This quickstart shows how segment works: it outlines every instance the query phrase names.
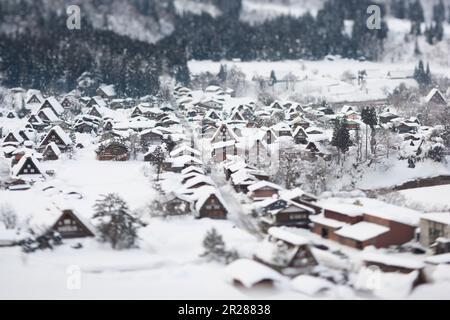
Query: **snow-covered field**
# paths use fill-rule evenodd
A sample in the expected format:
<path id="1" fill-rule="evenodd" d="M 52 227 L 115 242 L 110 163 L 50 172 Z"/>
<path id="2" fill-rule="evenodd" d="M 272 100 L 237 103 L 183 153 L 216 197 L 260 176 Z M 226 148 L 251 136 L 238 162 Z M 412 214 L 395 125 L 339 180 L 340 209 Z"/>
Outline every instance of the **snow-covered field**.
<path id="1" fill-rule="evenodd" d="M 299 80 L 287 91 L 285 83 L 276 84 L 273 90 L 276 92 L 281 91 L 287 98 L 293 95 L 311 97 L 319 100 L 324 99 L 331 102 L 367 101 L 372 100 L 385 99 L 387 94 L 402 83 L 413 87 L 417 85 L 416 81 L 412 77 L 417 62 L 397 63 L 362 62 L 346 59 L 337 59 L 333 61 L 326 60 L 318 61 L 281 61 L 277 62 L 259 61 L 252 62 L 230 61 L 215 62 L 211 61 L 189 61 L 190 71 L 194 74 L 205 72 L 219 73 L 221 64 L 226 64 L 228 68 L 235 67 L 245 73 L 247 82 L 252 80 L 254 76 L 260 76 L 268 78 L 273 69 L 278 80 L 283 80 L 287 75 L 292 74 Z M 367 70 L 367 81 L 365 89 L 358 85 L 356 78 L 359 70 Z M 431 63 L 430 67 L 436 73 L 444 74 L 449 72 L 450 68 L 445 68 Z M 342 76 L 346 73 L 355 78 L 351 80 L 347 80 Z"/>
<path id="2" fill-rule="evenodd" d="M 202 241 L 205 234 L 211 227 L 216 227 L 223 236 L 227 244 L 238 249 L 241 254 L 249 254 L 257 242 L 251 235 L 233 226 L 232 222 L 224 221 L 198 220 L 189 217 L 164 221 L 157 219 L 151 220 L 148 226 L 141 231 L 140 249 L 136 249 L 119 252 L 114 251 L 92 239 L 82 240 L 84 248 L 80 250 L 71 248 L 71 245 L 81 240 L 73 240 L 54 250 L 28 255 L 21 253 L 19 248 L 0 249 L 0 299 L 26 298 L 31 299 L 111 299 L 115 298 L 130 299 L 215 299 L 224 298 L 233 299 L 250 297 L 233 287 L 227 280 L 223 265 L 209 263 L 199 257 L 202 252 Z M 70 283 L 73 270 L 81 272 L 79 291 L 71 287 Z M 298 295 L 293 297 L 302 298 Z"/>
<path id="3" fill-rule="evenodd" d="M 438 186 L 421 188 L 399 191 L 400 194 L 405 197 L 406 201 L 407 201 L 413 204 L 418 204 L 426 208 L 428 212 L 449 211 L 450 209 L 450 185 L 444 185 L 442 186 Z"/>

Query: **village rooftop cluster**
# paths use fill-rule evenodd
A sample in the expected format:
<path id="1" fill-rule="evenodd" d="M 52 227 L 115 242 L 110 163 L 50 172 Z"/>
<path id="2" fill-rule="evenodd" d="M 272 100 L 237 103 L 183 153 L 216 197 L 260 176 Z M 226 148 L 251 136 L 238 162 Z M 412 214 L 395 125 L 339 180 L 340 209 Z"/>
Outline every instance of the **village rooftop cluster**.
<path id="1" fill-rule="evenodd" d="M 44 199 L 48 211 L 39 211 L 39 205 L 29 218 L 27 226 L 7 228 L 0 224 L 0 247 L 16 246 L 29 237 L 41 236 L 51 232 L 60 236 L 62 242 L 98 237 L 98 229 L 92 219 L 94 210 L 85 205 L 84 190 L 61 189 L 58 193 L 61 173 L 72 170 L 69 164 L 80 161 L 88 166 L 97 162 L 112 162 L 111 173 L 130 163 L 141 163 L 145 171 L 129 170 L 129 181 L 145 176 L 151 195 L 145 190 L 132 190 L 137 197 L 152 199 L 151 211 L 159 218 L 192 216 L 198 219 L 227 220 L 259 239 L 257 249 L 250 254 L 227 255 L 227 266 L 223 267 L 232 284 L 240 288 L 276 287 L 288 283 L 301 293 L 310 296 L 332 292 L 339 286 L 379 297 L 406 297 L 417 288 L 447 281 L 450 261 L 450 212 L 426 213 L 388 203 L 359 190 L 337 194 L 332 192 L 316 194 L 297 187 L 287 187 L 275 179 L 280 171 L 286 170 L 286 157 L 294 154 L 313 166 L 317 163 L 329 163 L 335 155 L 333 142 L 337 123 L 344 124 L 351 137 L 368 129 L 360 116 L 365 106 L 357 103 L 346 105 L 313 104 L 307 105 L 286 101 L 274 101 L 267 106 L 247 97 L 236 97 L 234 90 L 211 85 L 202 90 L 194 90 L 181 86 L 174 87 L 173 101 L 164 101 L 159 97 L 147 96 L 140 99 L 122 99 L 117 96 L 113 85 L 101 85 L 95 97 L 83 97 L 77 90 L 63 96 L 45 96 L 37 90 L 11 89 L 12 103 L 0 111 L 1 158 L 8 166 L 8 174 L 0 178 L 1 197 L 32 192 L 50 192 L 53 196 Z M 389 148 L 392 153 L 398 152 L 413 171 L 414 159 L 426 146 L 436 142 L 432 134 L 435 128 L 422 126 L 417 117 L 405 117 L 392 106 L 378 105 L 377 125 L 391 132 L 395 138 Z M 436 88 L 423 98 L 424 104 L 434 108 L 447 107 L 447 97 Z M 377 285 L 373 288 L 360 278 L 377 267 Z M 139 218 L 152 225 L 149 213 Z M 390 288 L 393 282 L 398 283 L 398 288 Z M 319 180 L 319 175 L 310 178 Z"/>

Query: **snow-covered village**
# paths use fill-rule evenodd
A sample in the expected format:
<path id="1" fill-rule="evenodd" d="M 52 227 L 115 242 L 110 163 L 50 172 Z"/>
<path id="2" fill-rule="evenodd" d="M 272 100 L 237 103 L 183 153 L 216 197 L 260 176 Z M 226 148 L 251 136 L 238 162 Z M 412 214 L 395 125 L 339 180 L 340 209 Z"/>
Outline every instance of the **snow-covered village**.
<path id="1" fill-rule="evenodd" d="M 149 7 L 124 0 L 98 9 L 92 0 L 81 5 L 82 29 L 57 31 L 48 26 L 67 21 L 64 0 L 56 13 L 42 0 L 43 22 L 14 24 L 17 9 L 13 1 L 0 2 L 0 299 L 200 299 L 325 300 L 450 299 L 450 16 L 450 1 L 378 1 L 387 15 L 382 17 L 386 34 L 372 38 L 370 32 L 359 35 L 362 45 L 354 39 L 361 28 L 356 4 L 352 2 L 338 22 L 332 19 L 340 0 L 300 1 L 239 0 L 235 1 L 167 0 Z M 258 35 L 259 29 L 285 23 L 284 28 L 305 28 L 310 20 L 316 25 L 324 21 L 343 36 L 336 44 L 326 27 L 322 52 L 303 49 L 305 39 L 261 40 L 261 49 L 248 49 L 248 55 L 242 56 L 239 44 L 228 43 L 218 35 L 221 23 L 238 23 L 240 31 Z M 80 44 L 73 47 L 66 42 L 75 31 Z M 197 28 L 198 35 L 185 39 L 187 33 Z M 97 36 L 83 36 L 84 27 Z M 83 14 L 88 5 L 96 14 Z M 197 24 L 209 26 L 203 30 Z"/>

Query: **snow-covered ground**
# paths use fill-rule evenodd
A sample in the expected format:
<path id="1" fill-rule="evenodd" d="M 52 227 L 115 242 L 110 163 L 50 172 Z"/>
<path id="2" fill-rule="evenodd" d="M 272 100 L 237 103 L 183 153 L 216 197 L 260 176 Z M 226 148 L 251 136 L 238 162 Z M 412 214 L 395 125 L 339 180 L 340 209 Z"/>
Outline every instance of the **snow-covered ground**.
<path id="1" fill-rule="evenodd" d="M 257 243 L 256 239 L 227 221 L 196 220 L 191 217 L 173 219 L 165 221 L 157 219 L 152 219 L 147 227 L 141 230 L 140 248 L 120 252 L 114 251 L 92 239 L 82 240 L 83 249 L 73 249 L 71 245 L 81 240 L 68 241 L 62 246 L 58 247 L 53 251 L 38 252 L 30 255 L 24 255 L 19 248 L 1 248 L 0 253 L 0 298 L 5 299 L 27 298 L 36 299 L 42 298 L 47 299 L 109 299 L 113 298 L 132 299 L 215 299 L 224 298 L 233 299 L 250 297 L 236 289 L 227 280 L 223 265 L 207 262 L 199 257 L 202 252 L 202 241 L 206 232 L 214 226 L 223 236 L 224 240 L 230 248 L 236 248 L 242 256 L 249 255 Z M 73 270 L 81 270 L 80 290 L 71 290 L 70 283 Z M 275 298 L 282 293 L 275 293 Z M 293 297 L 302 298 L 298 295 Z"/>
<path id="2" fill-rule="evenodd" d="M 437 186 L 421 188 L 405 190 L 399 192 L 405 199 L 407 201 L 412 204 L 417 204 L 425 208 L 428 212 L 449 211 L 450 209 L 450 185 L 444 185 L 442 186 Z"/>
<path id="3" fill-rule="evenodd" d="M 385 99 L 388 92 L 392 92 L 399 84 L 404 83 L 408 86 L 414 87 L 418 85 L 412 77 L 417 62 L 391 63 L 370 62 L 366 61 L 362 62 L 348 59 L 336 59 L 332 61 L 328 60 L 316 61 L 304 61 L 300 60 L 272 62 L 264 61 L 245 62 L 237 61 L 223 61 L 219 62 L 207 61 L 189 61 L 189 70 L 194 74 L 205 72 L 219 73 L 221 64 L 226 64 L 229 68 L 236 67 L 246 74 L 246 81 L 252 81 L 254 76 L 269 77 L 272 70 L 274 71 L 278 80 L 283 80 L 287 75 L 292 74 L 299 80 L 286 91 L 286 83 L 277 83 L 273 89 L 275 93 L 281 92 L 286 98 L 293 95 L 314 98 L 318 100 L 324 99 L 331 102 L 362 101 Z M 367 70 L 367 81 L 365 89 L 358 85 L 356 78 L 359 70 Z M 431 63 L 430 66 L 435 74 L 447 74 L 450 69 Z M 343 76 L 345 72 L 354 79 L 346 80 Z"/>

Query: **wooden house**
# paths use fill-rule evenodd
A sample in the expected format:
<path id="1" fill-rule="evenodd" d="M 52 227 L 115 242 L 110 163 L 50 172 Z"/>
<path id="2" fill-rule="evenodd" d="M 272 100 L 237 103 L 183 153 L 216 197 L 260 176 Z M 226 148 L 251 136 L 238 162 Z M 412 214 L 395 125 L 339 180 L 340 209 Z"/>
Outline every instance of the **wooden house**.
<path id="1" fill-rule="evenodd" d="M 49 109 L 57 116 L 61 115 L 64 111 L 64 109 L 60 103 L 59 103 L 55 97 L 48 97 L 41 106 L 38 111 L 39 112 L 47 108 Z M 43 120 L 45 119 L 40 118 Z"/>
<path id="2" fill-rule="evenodd" d="M 88 109 L 90 109 L 94 106 L 98 106 L 100 110 L 101 109 L 106 108 L 107 106 L 106 102 L 101 97 L 97 96 L 93 97 L 87 102 L 87 103 L 85 107 Z M 100 116 L 101 118 L 101 115 Z"/>
<path id="3" fill-rule="evenodd" d="M 16 114 L 12 111 L 8 112 L 6 116 L 8 119 L 12 119 L 16 118 Z"/>
<path id="4" fill-rule="evenodd" d="M 423 246 L 429 247 L 435 244 L 438 240 L 443 239 L 450 239 L 450 213 L 446 212 L 442 212 L 440 213 L 429 213 L 422 216 L 420 222 L 420 241 Z M 447 251 L 445 250 L 437 250 L 439 251 Z M 445 252 L 438 252 L 443 253 Z"/>
<path id="5" fill-rule="evenodd" d="M 271 268 L 254 260 L 246 259 L 239 259 L 229 264 L 226 268 L 226 272 L 229 276 L 231 281 L 237 288 L 249 290 L 250 289 L 257 289 L 258 291 L 262 289 L 272 289 L 276 283 L 282 281 L 282 276 L 277 272 Z"/>
<path id="6" fill-rule="evenodd" d="M 63 131 L 63 129 L 59 126 L 54 126 L 53 128 L 49 130 L 49 131 L 39 145 L 38 149 L 42 151 L 43 151 L 48 144 L 52 143 L 52 142 L 56 144 L 61 151 L 64 151 L 68 149 L 72 144 L 73 143 L 67 133 Z"/>
<path id="7" fill-rule="evenodd" d="M 97 89 L 96 94 L 102 98 L 103 99 L 113 99 L 117 96 L 116 91 L 114 85 L 102 85 Z"/>
<path id="8" fill-rule="evenodd" d="M 96 151 L 97 155 L 97 160 L 104 161 L 125 161 L 129 160 L 129 151 L 128 147 L 124 144 L 120 142 L 116 141 L 111 141 L 101 145 Z"/>
<path id="9" fill-rule="evenodd" d="M 302 144 L 306 145 L 308 142 L 308 136 L 305 130 L 300 126 L 298 126 L 295 130 L 293 134 L 293 137 L 296 144 Z"/>
<path id="10" fill-rule="evenodd" d="M 318 263 L 309 246 L 309 242 L 302 237 L 284 228 L 273 227 L 268 230 L 268 235 L 263 243 L 254 256 L 254 259 L 259 262 L 267 265 L 285 275 L 294 277 L 294 276 L 311 272 L 318 264 Z"/>
<path id="11" fill-rule="evenodd" d="M 63 239 L 81 238 L 88 237 L 95 237 L 95 231 L 92 225 L 89 222 L 81 220 L 79 215 L 75 214 L 74 210 L 67 209 L 62 211 L 61 215 L 54 224 L 51 229 L 60 234 Z"/>
<path id="12" fill-rule="evenodd" d="M 43 103 L 43 99 L 42 96 L 36 93 L 35 93 L 30 96 L 30 97 L 26 102 L 26 104 L 39 104 Z"/>
<path id="13" fill-rule="evenodd" d="M 162 209 L 166 214 L 171 216 L 184 215 L 188 214 L 192 212 L 191 206 L 192 204 L 190 200 L 186 197 L 182 195 L 178 195 L 173 193 L 169 193 L 171 194 L 165 195 L 163 200 L 162 203 L 163 208 Z"/>
<path id="14" fill-rule="evenodd" d="M 210 140 L 211 144 L 214 144 L 220 142 L 231 141 L 238 142 L 239 138 L 232 129 L 231 127 L 224 123 L 222 123 L 216 131 Z"/>
<path id="15" fill-rule="evenodd" d="M 213 148 L 211 155 L 212 159 L 216 162 L 220 162 L 225 161 L 231 156 L 235 156 L 238 155 L 239 151 L 235 140 L 230 140 L 228 141 L 223 141 L 212 144 L 212 150 Z"/>
<path id="16" fill-rule="evenodd" d="M 203 187 L 198 191 L 200 192 L 196 201 L 195 202 L 195 208 L 198 218 L 224 219 L 228 218 L 227 217 L 228 211 L 225 206 L 225 203 L 215 188 L 206 186 L 207 187 Z"/>
<path id="17" fill-rule="evenodd" d="M 308 228 L 310 223 L 309 216 L 315 214 L 314 210 L 308 207 L 289 200 L 281 199 L 271 199 L 269 203 L 265 203 L 262 213 L 262 221 L 265 229 L 276 226 L 284 226 L 295 227 Z"/>
<path id="18" fill-rule="evenodd" d="M 283 188 L 278 185 L 275 184 L 268 181 L 260 181 L 254 184 L 253 184 L 248 187 L 249 192 L 248 194 L 252 199 L 257 200 L 274 197 L 272 196 L 277 195 L 278 195 L 279 191 L 283 189 Z"/>
<path id="19" fill-rule="evenodd" d="M 161 145 L 164 141 L 164 135 L 160 130 L 156 129 L 148 129 L 146 130 L 145 130 L 140 133 L 140 137 L 142 145 L 147 146 L 147 147 L 153 145 Z"/>
<path id="20" fill-rule="evenodd" d="M 44 108 L 40 110 L 39 110 L 37 114 L 40 120 L 46 124 L 53 123 L 60 121 L 59 117 L 54 112 L 51 108 Z"/>
<path id="21" fill-rule="evenodd" d="M 23 143 L 24 141 L 23 137 L 17 132 L 15 131 L 10 131 L 5 137 L 2 142 L 3 144 L 8 143 L 15 143 L 13 144 L 19 145 Z"/>
<path id="22" fill-rule="evenodd" d="M 362 259 L 364 267 L 376 267 L 380 272 L 385 273 L 407 274 L 411 274 L 415 271 L 417 275 L 415 279 L 412 284 L 413 287 L 423 284 L 427 282 L 426 276 L 424 271 L 425 269 L 425 265 L 422 261 L 418 261 L 414 259 L 401 257 L 397 257 L 390 255 L 380 253 L 372 252 L 366 252 L 362 254 Z"/>
<path id="23" fill-rule="evenodd" d="M 447 102 L 444 96 L 440 91 L 439 89 L 435 88 L 433 88 L 425 98 L 425 102 L 427 105 L 438 106 L 447 106 Z"/>
<path id="24" fill-rule="evenodd" d="M 51 161 L 58 160 L 61 154 L 61 152 L 56 143 L 52 142 L 45 147 L 45 148 L 43 152 L 43 160 L 47 161 Z"/>
<path id="25" fill-rule="evenodd" d="M 22 176 L 42 176 L 44 172 L 43 171 L 40 165 L 38 160 L 33 156 L 29 155 L 26 155 L 21 157 L 19 161 L 12 169 L 13 176 L 19 177 Z"/>
<path id="26" fill-rule="evenodd" d="M 288 124 L 284 123 L 285 122 L 281 122 L 277 124 L 273 126 L 272 125 L 272 129 L 278 137 L 282 137 L 286 136 L 288 137 L 292 137 L 292 131 Z"/>

